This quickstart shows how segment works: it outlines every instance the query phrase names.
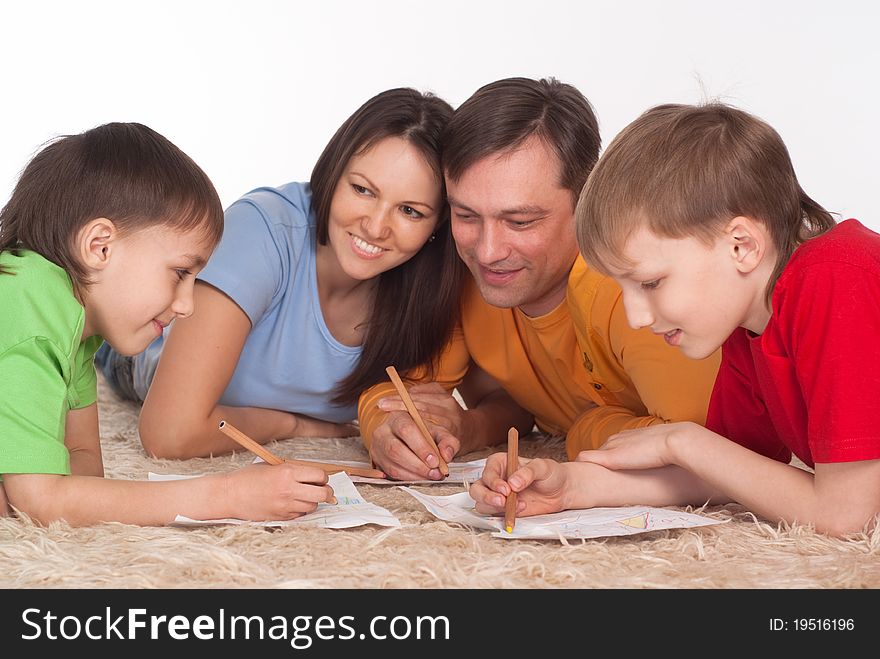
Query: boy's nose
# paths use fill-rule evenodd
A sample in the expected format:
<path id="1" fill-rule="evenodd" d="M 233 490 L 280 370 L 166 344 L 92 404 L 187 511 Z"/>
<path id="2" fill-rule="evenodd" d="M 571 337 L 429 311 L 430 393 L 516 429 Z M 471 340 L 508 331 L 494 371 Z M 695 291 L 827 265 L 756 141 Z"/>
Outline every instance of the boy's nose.
<path id="1" fill-rule="evenodd" d="M 184 318 L 191 316 L 194 311 L 194 304 L 193 285 L 188 286 L 176 296 L 171 306 L 171 309 L 177 317 Z"/>
<path id="2" fill-rule="evenodd" d="M 628 323 L 634 329 L 638 329 L 652 325 L 655 320 L 648 304 L 641 300 L 636 295 L 624 293 L 623 300 Z"/>

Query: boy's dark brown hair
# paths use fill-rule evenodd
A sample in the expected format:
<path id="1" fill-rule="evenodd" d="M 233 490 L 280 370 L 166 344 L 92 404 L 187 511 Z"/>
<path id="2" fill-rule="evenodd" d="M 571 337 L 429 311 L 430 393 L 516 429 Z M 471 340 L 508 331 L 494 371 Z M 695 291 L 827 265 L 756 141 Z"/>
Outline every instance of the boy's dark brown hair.
<path id="1" fill-rule="evenodd" d="M 552 78 L 537 80 L 519 77 L 513 77 L 492 82 L 480 88 L 457 109 L 444 135 L 443 144 L 443 165 L 446 176 L 453 181 L 458 181 L 465 171 L 479 161 L 491 155 L 514 149 L 533 136 L 543 140 L 557 155 L 560 165 L 560 186 L 572 192 L 572 206 L 576 203 L 587 176 L 597 160 L 601 143 L 597 119 L 589 102 L 575 87 Z"/>
<path id="2" fill-rule="evenodd" d="M 329 216 L 332 199 L 338 183 L 352 156 L 363 153 L 382 139 L 396 137 L 407 141 L 419 152 L 435 174 L 444 200 L 432 238 L 409 260 L 379 275 L 373 306 L 368 320 L 360 358 L 352 373 L 339 382 L 332 401 L 337 404 L 355 403 L 362 391 L 386 379 L 386 367 L 393 364 L 402 373 L 424 366 L 423 373 L 432 378 L 435 361 L 457 321 L 464 267 L 458 259 L 451 233 L 441 166 L 441 135 L 453 112 L 450 105 L 436 96 L 409 88 L 396 88 L 379 93 L 364 104 L 340 126 L 316 162 L 310 181 L 319 244 L 326 245 L 329 238 Z"/>
<path id="3" fill-rule="evenodd" d="M 93 219 L 108 218 L 124 234 L 154 226 L 163 226 L 184 231 L 202 227 L 207 242 L 217 244 L 223 232 L 223 209 L 217 192 L 206 174 L 195 162 L 162 135 L 140 123 L 109 123 L 75 135 L 63 136 L 51 142 L 36 154 L 23 171 L 8 202 L 0 212 L 0 251 L 32 250 L 64 269 L 71 277 L 76 287 L 89 286 L 88 274 L 75 255 L 75 240 L 80 229 Z"/>
<path id="4" fill-rule="evenodd" d="M 579 247 L 588 264 L 606 272 L 608 266 L 624 269 L 630 266 L 621 254 L 628 238 L 638 227 L 645 226 L 657 235 L 670 238 L 696 237 L 711 246 L 729 220 L 741 215 L 759 221 L 765 226 L 779 255 L 766 292 L 768 303 L 775 283 L 793 252 L 801 243 L 830 229 L 836 223 L 830 213 L 806 195 L 798 183 L 788 151 L 778 133 L 763 121 L 743 111 L 721 103 L 709 103 L 701 106 L 669 104 L 653 107 L 621 131 L 608 146 L 585 185 L 576 209 L 576 228 Z"/>

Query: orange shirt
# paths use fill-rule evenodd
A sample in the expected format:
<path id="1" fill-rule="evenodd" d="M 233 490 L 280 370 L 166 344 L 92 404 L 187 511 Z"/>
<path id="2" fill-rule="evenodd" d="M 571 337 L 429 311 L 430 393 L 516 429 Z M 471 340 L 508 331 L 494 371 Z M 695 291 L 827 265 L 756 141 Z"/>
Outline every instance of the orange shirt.
<path id="1" fill-rule="evenodd" d="M 660 422 L 690 420 L 703 424 L 720 356 L 716 355 L 701 361 L 689 360 L 648 330 L 632 330 L 626 322 L 620 289 L 611 279 L 592 272 L 578 256 L 569 278 L 566 301 L 544 316 L 530 318 L 518 309 L 501 309 L 485 303 L 472 279 L 466 286 L 462 301 L 461 323 L 441 356 L 433 379 L 451 391 L 462 380 L 472 359 L 499 383 L 517 403 L 534 414 L 537 426 L 546 433 L 565 434 L 568 457 L 574 458 L 580 450 L 599 447 L 612 433 Z M 369 447 L 373 432 L 386 415 L 375 406 L 381 397 L 395 394 L 391 382 L 378 384 L 361 394 L 358 414 L 365 443 Z M 424 378 L 423 368 L 406 378 L 417 382 Z"/>

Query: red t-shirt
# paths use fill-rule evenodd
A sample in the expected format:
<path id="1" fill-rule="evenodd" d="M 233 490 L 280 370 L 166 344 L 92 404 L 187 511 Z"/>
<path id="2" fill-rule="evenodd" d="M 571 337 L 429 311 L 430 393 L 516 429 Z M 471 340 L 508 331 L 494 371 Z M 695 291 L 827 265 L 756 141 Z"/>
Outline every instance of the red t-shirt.
<path id="1" fill-rule="evenodd" d="M 758 453 L 788 463 L 792 452 L 806 464 L 880 459 L 880 312 L 880 236 L 854 220 L 848 220 L 797 248 L 782 273 L 772 294 L 771 317 L 762 335 L 756 336 L 740 326 L 723 345 L 721 366 L 714 386 L 707 417 L 708 428 Z"/>

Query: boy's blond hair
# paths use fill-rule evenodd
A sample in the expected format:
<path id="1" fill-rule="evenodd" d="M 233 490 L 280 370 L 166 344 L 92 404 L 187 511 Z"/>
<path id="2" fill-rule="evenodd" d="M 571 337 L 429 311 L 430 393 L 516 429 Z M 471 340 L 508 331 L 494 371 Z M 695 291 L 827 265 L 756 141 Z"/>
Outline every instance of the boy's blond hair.
<path id="1" fill-rule="evenodd" d="M 831 215 L 804 193 L 799 185 L 787 150 L 778 133 L 765 122 L 741 110 L 718 102 L 699 106 L 667 104 L 649 109 L 616 136 L 600 159 L 583 188 L 576 210 L 576 230 L 579 247 L 587 262 L 603 272 L 610 267 L 625 269 L 631 266 L 621 254 L 629 235 L 643 225 L 659 236 L 671 238 L 695 237 L 712 245 L 721 230 L 733 217 L 746 216 L 764 224 L 779 254 L 767 291 L 768 300 L 778 276 L 798 244 L 831 228 L 835 222 Z"/>

